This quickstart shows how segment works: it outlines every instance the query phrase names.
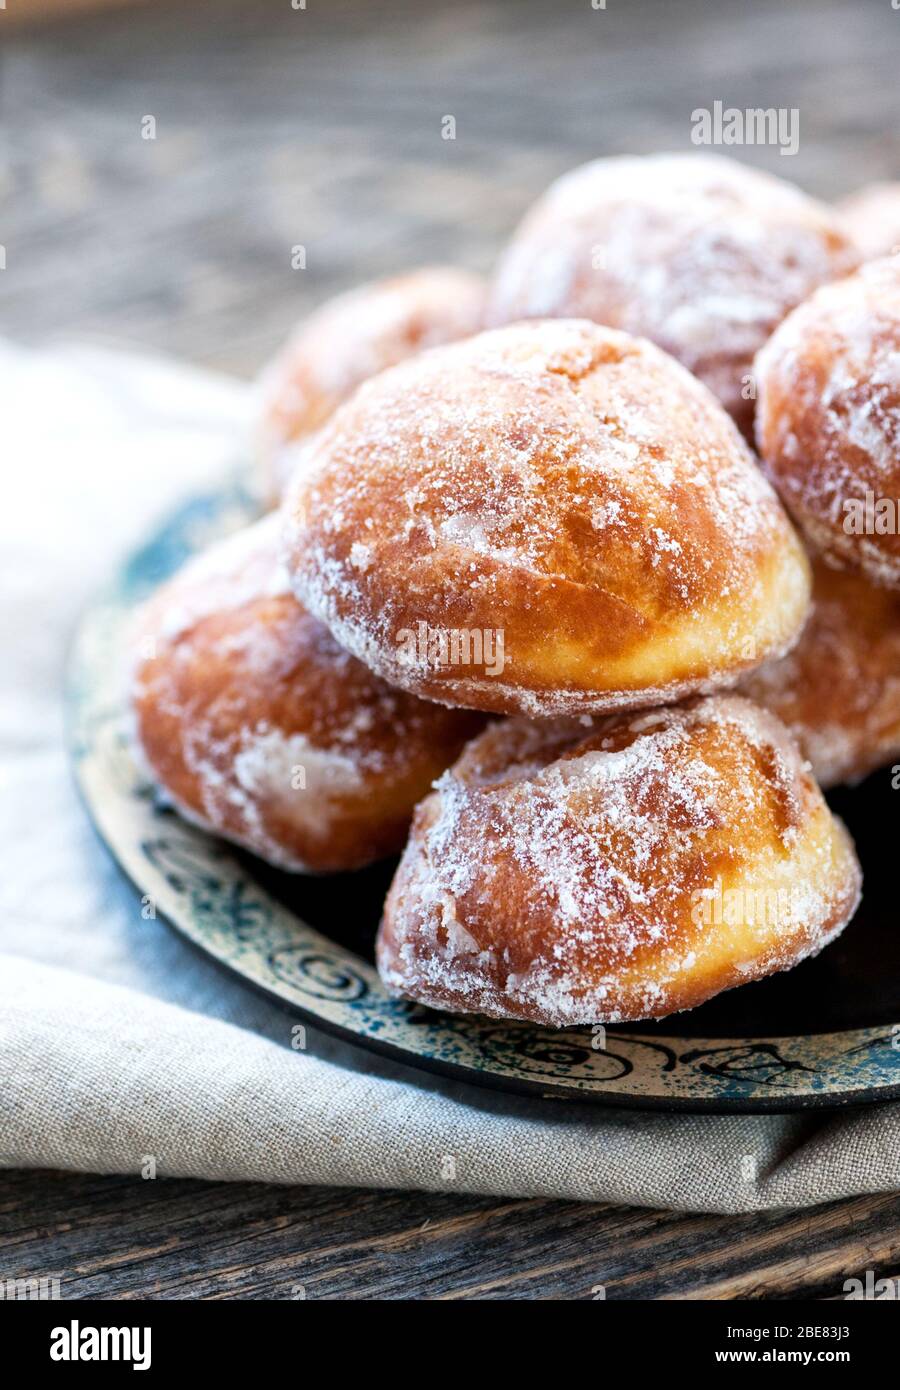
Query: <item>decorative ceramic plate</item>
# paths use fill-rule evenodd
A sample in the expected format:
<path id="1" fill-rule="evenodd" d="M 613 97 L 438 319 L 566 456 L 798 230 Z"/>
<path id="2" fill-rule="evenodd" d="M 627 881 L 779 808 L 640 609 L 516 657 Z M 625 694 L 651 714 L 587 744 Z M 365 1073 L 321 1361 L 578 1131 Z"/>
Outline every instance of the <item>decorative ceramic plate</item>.
<path id="1" fill-rule="evenodd" d="M 788 973 L 725 994 L 697 1010 L 653 1024 L 614 1027 L 597 1036 L 588 1027 L 557 1031 L 472 1017 L 453 1017 L 387 996 L 372 963 L 374 935 L 393 863 L 355 874 L 320 878 L 283 874 L 187 824 L 160 805 L 129 754 L 122 690 L 125 630 L 131 608 L 194 552 L 253 517 L 253 502 L 236 487 L 183 506 L 130 561 L 83 621 L 71 655 L 69 694 L 71 745 L 79 783 L 100 834 L 127 875 L 168 921 L 202 950 L 254 987 L 317 1026 L 400 1061 L 499 1089 L 620 1105 L 693 1110 L 779 1110 L 869 1102 L 900 1097 L 900 937 L 895 920 L 892 869 L 900 790 L 893 790 L 891 768 L 832 799 L 858 840 L 866 878 L 866 903 L 844 935 L 820 956 Z"/>

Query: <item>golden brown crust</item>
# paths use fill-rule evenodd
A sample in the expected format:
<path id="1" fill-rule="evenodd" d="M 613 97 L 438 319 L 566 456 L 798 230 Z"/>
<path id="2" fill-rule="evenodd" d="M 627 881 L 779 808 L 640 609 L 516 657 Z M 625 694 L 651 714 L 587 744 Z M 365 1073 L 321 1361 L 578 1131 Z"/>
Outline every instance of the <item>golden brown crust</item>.
<path id="1" fill-rule="evenodd" d="M 429 698 L 487 710 L 535 715 L 642 707 L 726 684 L 794 642 L 807 610 L 809 578 L 806 559 L 781 507 L 731 422 L 703 386 L 653 345 L 584 321 L 527 322 L 429 352 L 366 383 L 319 434 L 285 504 L 288 563 L 297 595 L 349 649 L 391 683 Z"/>
<path id="2" fill-rule="evenodd" d="M 379 972 L 389 988 L 430 1006 L 559 1026 L 649 1018 L 696 1006 L 720 991 L 789 967 L 825 946 L 851 918 L 859 898 L 861 877 L 849 835 L 835 820 L 782 725 L 769 713 L 737 697 L 716 697 L 669 709 L 600 722 L 590 729 L 539 727 L 516 720 L 493 726 L 475 740 L 417 811 L 411 836 L 387 900 L 378 943 Z"/>
<path id="3" fill-rule="evenodd" d="M 800 641 L 789 655 L 758 670 L 741 685 L 741 692 L 773 711 L 787 726 L 811 764 L 814 774 L 822 787 L 857 781 L 879 766 L 900 757 L 900 593 L 873 585 L 863 577 L 818 561 L 814 563 L 813 607 Z"/>
<path id="4" fill-rule="evenodd" d="M 356 868 L 401 848 L 414 805 L 482 723 L 481 717 L 428 704 L 389 688 L 339 647 L 325 628 L 302 609 L 290 591 L 278 559 L 278 517 L 272 516 L 207 552 L 151 600 L 140 621 L 132 699 L 138 744 L 154 776 L 182 813 L 283 868 L 321 872 Z"/>
<path id="5" fill-rule="evenodd" d="M 862 259 L 870 260 L 900 253 L 900 182 L 880 182 L 865 186 L 838 205 L 838 212 Z"/>
<path id="6" fill-rule="evenodd" d="M 484 280 L 472 273 L 450 267 L 427 267 L 407 274 L 369 283 L 327 301 L 301 323 L 262 380 L 263 403 L 259 447 L 267 494 L 276 504 L 298 459 L 296 450 L 364 380 L 422 350 L 467 336 L 481 328 L 485 290 Z"/>
<path id="7" fill-rule="evenodd" d="M 760 452 L 785 502 L 813 547 L 849 568 L 862 570 L 872 581 L 894 587 L 900 582 L 900 257 L 867 263 L 856 275 L 822 289 L 789 316 L 758 356 L 755 368 L 758 388 L 757 435 Z"/>
<path id="8" fill-rule="evenodd" d="M 721 157 L 700 153 L 601 159 L 575 169 L 552 185 L 525 217 L 500 262 L 489 297 L 487 322 L 496 325 L 530 317 L 584 317 L 651 339 L 682 362 L 712 390 L 748 436 L 752 428 L 753 397 L 750 373 L 754 355 L 783 317 L 819 285 L 851 270 L 859 258 L 837 214 L 786 182 Z"/>

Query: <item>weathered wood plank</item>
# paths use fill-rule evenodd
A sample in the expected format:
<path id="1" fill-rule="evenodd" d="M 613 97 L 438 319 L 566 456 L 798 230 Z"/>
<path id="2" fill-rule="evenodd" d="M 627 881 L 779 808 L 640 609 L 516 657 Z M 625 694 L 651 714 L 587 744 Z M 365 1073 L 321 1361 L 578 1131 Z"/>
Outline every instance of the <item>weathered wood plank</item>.
<path id="1" fill-rule="evenodd" d="M 805 1212 L 779 1212 L 727 1218 L 550 1202 L 332 1189 L 307 1190 L 59 1174 L 11 1172 L 0 1176 L 0 1273 L 5 1277 L 59 1276 L 64 1298 L 263 1299 L 395 1299 L 591 1299 L 602 1284 L 608 1299 L 840 1298 L 843 1279 L 869 1269 L 889 1275 L 900 1259 L 900 1195 L 862 1198 Z"/>
<path id="2" fill-rule="evenodd" d="M 871 177 L 900 174 L 900 17 L 885 0 L 707 5 L 700 0 L 609 0 L 605 11 L 584 0 L 431 4 L 311 3 L 306 11 L 220 0 L 213 6 L 158 6 L 58 23 L 4 37 L 1 95 L 8 193 L 0 213 L 0 239 L 7 248 L 7 270 L 0 275 L 1 331 L 38 342 L 53 334 L 85 333 L 150 346 L 247 374 L 253 373 L 302 311 L 340 287 L 414 263 L 447 258 L 485 270 L 522 209 L 552 176 L 598 153 L 689 147 L 691 110 L 720 97 L 735 104 L 799 107 L 801 152 L 787 160 L 771 149 L 747 149 L 741 157 L 796 178 L 820 195 L 839 194 Z M 291 270 L 290 247 L 307 246 L 307 270 Z M 442 115 L 456 115 L 457 140 L 441 140 Z M 157 119 L 156 140 L 140 138 L 144 115 Z"/>

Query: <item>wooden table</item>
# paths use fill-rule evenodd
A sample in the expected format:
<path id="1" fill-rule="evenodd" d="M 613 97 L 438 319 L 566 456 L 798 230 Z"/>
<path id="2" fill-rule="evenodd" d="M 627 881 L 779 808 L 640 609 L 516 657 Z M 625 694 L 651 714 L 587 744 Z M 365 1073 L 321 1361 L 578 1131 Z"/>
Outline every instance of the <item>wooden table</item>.
<path id="1" fill-rule="evenodd" d="M 7 267 L 0 275 L 0 331 L 28 342 L 75 335 L 154 348 L 243 374 L 253 374 L 300 313 L 338 288 L 412 264 L 449 259 L 484 270 L 527 202 L 558 172 L 594 154 L 689 147 L 691 111 L 720 98 L 735 106 L 786 106 L 800 110 L 800 152 L 788 159 L 771 149 L 747 149 L 741 155 L 829 198 L 876 177 L 900 177 L 900 14 L 885 0 L 705 5 L 698 0 L 609 0 L 603 10 L 584 0 L 431 4 L 308 0 L 307 10 L 233 0 L 99 14 L 35 29 L 16 25 L 15 0 L 8 0 L 3 25 L 0 236 Z M 63 1297 L 293 1298 L 301 1285 L 308 1297 L 589 1298 L 598 1284 L 613 1298 L 837 1296 L 843 1278 L 862 1269 L 900 1270 L 900 1196 L 864 1198 L 805 1212 L 717 1218 L 556 1203 L 331 1190 L 304 1191 L 56 1174 L 0 1175 L 0 1268 L 61 1275 Z M 456 140 L 440 138 L 445 115 L 456 117 Z M 290 266 L 296 245 L 306 247 L 306 270 Z"/>
<path id="2" fill-rule="evenodd" d="M 329 1189 L 301 1190 L 259 1186 L 40 1173 L 9 1173 L 0 1180 L 0 1270 L 27 1270 L 34 1277 L 59 1275 L 61 1298 L 262 1299 L 594 1299 L 603 1285 L 606 1299 L 838 1299 L 844 1279 L 871 1268 L 882 1278 L 900 1272 L 900 1194 L 856 1199 L 807 1211 L 724 1218 L 558 1202 Z"/>

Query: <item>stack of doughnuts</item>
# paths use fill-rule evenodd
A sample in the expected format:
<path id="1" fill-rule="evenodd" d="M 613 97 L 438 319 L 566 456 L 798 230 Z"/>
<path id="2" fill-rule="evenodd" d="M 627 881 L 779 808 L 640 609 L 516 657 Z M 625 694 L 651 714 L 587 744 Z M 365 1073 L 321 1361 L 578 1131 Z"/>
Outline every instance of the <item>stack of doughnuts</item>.
<path id="1" fill-rule="evenodd" d="M 783 182 L 706 155 L 596 161 L 558 181 L 523 220 L 487 286 L 464 272 L 434 269 L 355 290 L 304 322 L 264 379 L 260 456 L 266 494 L 278 506 L 262 521 L 198 558 L 150 601 L 137 622 L 132 702 L 139 751 L 157 783 L 183 815 L 291 872 L 341 872 L 403 850 L 377 937 L 377 964 L 388 990 L 439 1009 L 562 1026 L 658 1018 L 795 964 L 825 947 L 852 919 L 862 891 L 856 849 L 820 789 L 859 779 L 900 754 L 900 542 L 888 503 L 900 510 L 900 257 L 871 262 L 849 210 L 833 211 Z"/>

